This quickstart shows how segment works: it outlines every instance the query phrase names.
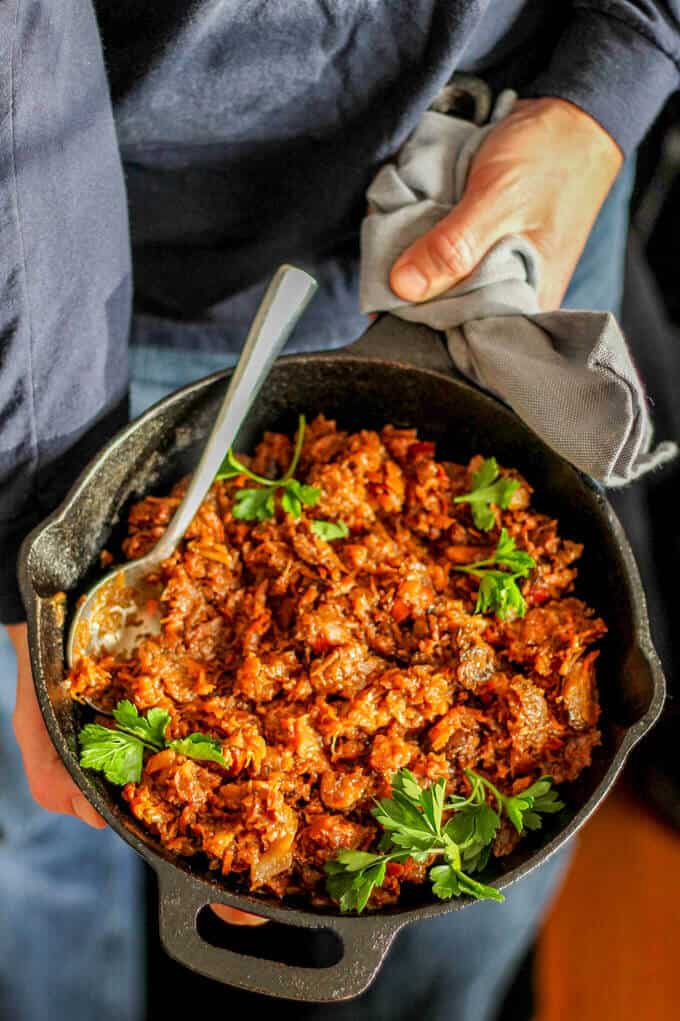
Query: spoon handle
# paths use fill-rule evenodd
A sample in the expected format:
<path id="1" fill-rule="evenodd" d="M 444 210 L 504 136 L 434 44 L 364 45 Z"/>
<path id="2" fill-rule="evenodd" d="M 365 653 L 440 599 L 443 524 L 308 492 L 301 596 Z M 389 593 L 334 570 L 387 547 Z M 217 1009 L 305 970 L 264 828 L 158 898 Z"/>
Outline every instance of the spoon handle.
<path id="1" fill-rule="evenodd" d="M 206 494 L 229 448 L 233 443 L 239 430 L 273 363 L 318 286 L 313 277 L 297 268 L 283 264 L 276 272 L 266 291 L 252 324 L 213 428 L 187 490 L 164 535 L 153 552 L 154 560 L 170 556 L 187 529 Z"/>

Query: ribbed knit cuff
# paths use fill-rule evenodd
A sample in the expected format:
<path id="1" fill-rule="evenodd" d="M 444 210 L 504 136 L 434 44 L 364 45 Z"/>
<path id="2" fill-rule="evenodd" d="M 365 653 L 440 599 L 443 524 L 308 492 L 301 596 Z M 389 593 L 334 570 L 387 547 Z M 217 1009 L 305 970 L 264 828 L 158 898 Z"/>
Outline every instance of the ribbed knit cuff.
<path id="1" fill-rule="evenodd" d="M 554 96 L 574 103 L 595 119 L 614 138 L 626 156 L 636 148 L 654 121 L 666 99 L 680 84 L 680 75 L 675 62 L 634 28 L 615 18 L 589 11 L 577 11 L 564 33 L 546 70 L 521 91 L 524 97 Z"/>

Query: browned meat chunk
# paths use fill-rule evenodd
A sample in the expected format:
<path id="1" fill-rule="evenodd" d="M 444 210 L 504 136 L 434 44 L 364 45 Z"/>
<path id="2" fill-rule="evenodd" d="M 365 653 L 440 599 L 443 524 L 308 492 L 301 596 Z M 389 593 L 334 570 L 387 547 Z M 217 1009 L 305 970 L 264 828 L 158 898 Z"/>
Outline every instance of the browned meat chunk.
<path id="1" fill-rule="evenodd" d="M 460 629 L 457 640 L 459 659 L 457 671 L 457 677 L 460 684 L 464 687 L 473 691 L 490 679 L 496 671 L 496 658 L 493 648 L 470 629 Z"/>
<path id="2" fill-rule="evenodd" d="M 595 662 L 598 656 L 598 650 L 589 653 L 576 662 L 571 668 L 565 680 L 562 694 L 564 703 L 568 713 L 570 725 L 579 731 L 594 727 L 598 720 L 599 714 L 595 676 Z"/>
<path id="3" fill-rule="evenodd" d="M 535 757 L 540 756 L 551 735 L 551 719 L 547 703 L 543 692 L 527 678 L 519 676 L 514 678 L 510 686 L 512 697 L 510 702 L 511 716 L 508 727 L 512 743 L 511 762 L 513 770 L 520 772 L 526 770 L 527 763 Z"/>

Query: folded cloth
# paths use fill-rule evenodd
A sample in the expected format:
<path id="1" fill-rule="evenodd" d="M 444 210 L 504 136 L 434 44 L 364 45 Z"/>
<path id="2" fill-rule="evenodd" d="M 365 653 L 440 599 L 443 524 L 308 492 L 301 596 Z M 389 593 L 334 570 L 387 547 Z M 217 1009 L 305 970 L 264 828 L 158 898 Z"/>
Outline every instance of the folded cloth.
<path id="1" fill-rule="evenodd" d="M 539 261 L 535 249 L 527 239 L 510 235 L 495 245 L 469 277 L 437 298 L 418 304 L 403 303 L 389 288 L 389 273 L 396 258 L 451 210 L 461 197 L 471 161 L 488 131 L 510 111 L 516 97 L 509 89 L 499 96 L 488 124 L 483 128 L 460 118 L 429 110 L 392 162 L 380 169 L 366 193 L 372 213 L 363 221 L 360 290 L 361 309 L 365 314 L 388 311 L 402 319 L 422 323 L 445 333 L 450 355 L 459 371 L 481 387 L 501 398 L 548 444 L 585 473 L 609 487 L 620 487 L 676 456 L 677 447 L 668 441 L 652 448 L 653 432 L 644 390 L 619 325 L 611 313 L 584 311 L 539 312 L 537 294 Z"/>

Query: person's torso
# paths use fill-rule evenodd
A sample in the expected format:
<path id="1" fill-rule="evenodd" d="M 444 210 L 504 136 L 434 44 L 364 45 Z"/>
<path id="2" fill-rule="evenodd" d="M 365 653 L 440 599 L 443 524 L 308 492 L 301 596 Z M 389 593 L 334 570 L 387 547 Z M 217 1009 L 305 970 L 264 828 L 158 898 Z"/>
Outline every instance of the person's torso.
<path id="1" fill-rule="evenodd" d="M 296 261 L 322 272 L 325 264 L 333 269 L 330 290 L 342 288 L 344 269 L 356 261 L 365 189 L 378 167 L 397 150 L 441 87 L 464 60 L 467 46 L 473 68 L 506 39 L 532 30 L 543 1 L 432 0 L 411 4 L 380 0 L 162 0 L 96 0 L 129 196 L 136 290 L 141 306 L 165 316 L 198 318 L 218 304 L 257 285 L 280 261 Z"/>

